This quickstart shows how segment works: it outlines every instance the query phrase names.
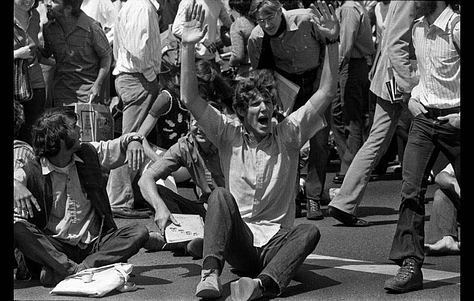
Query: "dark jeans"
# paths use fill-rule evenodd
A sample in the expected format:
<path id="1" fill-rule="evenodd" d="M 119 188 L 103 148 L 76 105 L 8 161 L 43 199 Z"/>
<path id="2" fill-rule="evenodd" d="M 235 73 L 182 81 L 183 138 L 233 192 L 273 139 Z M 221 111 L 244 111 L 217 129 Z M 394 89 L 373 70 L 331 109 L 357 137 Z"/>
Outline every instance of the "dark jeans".
<path id="1" fill-rule="evenodd" d="M 326 174 L 329 155 L 329 149 L 328 142 L 329 138 L 330 126 L 326 126 L 326 127 L 317 132 L 310 140 L 310 145 L 309 156 L 307 160 L 307 172 L 305 185 L 306 197 L 313 200 L 321 200 L 324 192 L 324 187 L 326 179 Z M 296 110 L 306 103 L 313 94 L 318 90 L 320 81 L 321 69 L 319 66 L 316 70 L 308 71 L 300 75 L 286 73 L 280 70 L 277 70 L 284 76 L 299 86 L 300 88 L 295 100 L 293 111 Z M 330 111 L 330 107 L 328 107 L 324 114 L 327 122 L 330 122 L 331 113 Z"/>
<path id="2" fill-rule="evenodd" d="M 93 247 L 94 243 L 89 244 L 85 249 L 62 242 L 45 233 L 34 225 L 28 222 L 16 222 L 14 225 L 14 241 L 19 250 L 30 260 L 43 266 L 47 265 L 53 269 L 56 274 L 65 277 L 87 268 L 97 267 L 120 262 L 125 262 L 139 251 L 142 246 L 148 241 L 148 231 L 146 227 L 138 224 L 133 224 L 125 226 L 105 235 L 100 239 L 98 251 L 93 252 Z"/>
<path id="3" fill-rule="evenodd" d="M 341 161 L 340 174 L 345 175 L 356 154 L 363 144 L 366 136 L 366 119 L 369 118 L 369 82 L 368 77 L 369 69 L 365 58 L 353 58 L 339 70 L 339 84 L 340 94 L 332 101 L 332 112 L 334 120 L 332 124 L 336 143 Z"/>
<path id="4" fill-rule="evenodd" d="M 453 166 L 458 183 L 461 187 L 461 181 L 460 130 L 453 127 L 446 122 L 441 122 L 432 117 L 427 114 L 420 114 L 414 118 L 408 138 L 407 144 L 404 155 L 403 162 L 401 201 L 399 212 L 399 218 L 390 253 L 389 259 L 400 265 L 406 257 L 413 257 L 418 263 L 422 264 L 424 259 L 424 220 L 425 212 L 424 197 L 426 192 L 428 176 L 437 158 L 440 151 L 443 153 Z"/>
<path id="5" fill-rule="evenodd" d="M 157 185 L 157 188 L 160 195 L 171 213 L 196 214 L 200 215 L 205 222 L 206 211 L 202 203 L 197 203 L 185 198 L 169 189 L 161 185 Z"/>
<path id="6" fill-rule="evenodd" d="M 278 286 L 280 291 L 287 286 L 305 259 L 315 248 L 320 238 L 320 230 L 314 225 L 302 224 L 290 229 L 281 229 L 264 247 L 253 247 L 253 235 L 250 229 L 242 219 L 235 200 L 229 191 L 224 188 L 218 188 L 213 191 L 208 200 L 207 218 L 204 229 L 204 244 L 203 255 L 204 259 L 211 256 L 220 261 L 221 271 L 225 261 L 241 272 L 264 275 L 269 276 Z"/>

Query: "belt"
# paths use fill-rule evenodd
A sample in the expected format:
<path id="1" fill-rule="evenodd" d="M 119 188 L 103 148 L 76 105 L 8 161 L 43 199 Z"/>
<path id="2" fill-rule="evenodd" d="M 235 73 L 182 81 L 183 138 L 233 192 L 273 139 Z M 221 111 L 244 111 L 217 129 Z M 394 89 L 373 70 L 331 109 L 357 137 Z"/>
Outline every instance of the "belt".
<path id="1" fill-rule="evenodd" d="M 317 77 L 317 75 L 318 67 L 311 69 L 304 72 L 300 74 L 292 74 L 282 70 L 278 68 L 275 68 L 277 72 L 278 72 L 283 76 L 288 79 L 298 84 L 302 81 L 313 80 Z"/>
<path id="2" fill-rule="evenodd" d="M 436 119 L 441 116 L 445 116 L 450 114 L 459 113 L 460 111 L 460 106 L 457 107 L 444 109 L 433 108 L 425 107 L 425 108 L 428 112 L 424 115 L 426 115 L 434 119 Z"/>

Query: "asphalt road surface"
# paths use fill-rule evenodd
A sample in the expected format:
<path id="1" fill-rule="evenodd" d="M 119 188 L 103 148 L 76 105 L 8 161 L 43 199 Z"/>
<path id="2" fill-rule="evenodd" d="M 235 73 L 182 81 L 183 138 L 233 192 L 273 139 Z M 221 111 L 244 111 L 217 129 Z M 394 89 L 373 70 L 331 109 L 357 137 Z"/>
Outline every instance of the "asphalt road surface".
<path id="1" fill-rule="evenodd" d="M 306 212 L 303 208 L 303 216 L 297 219 L 296 223 L 314 223 L 320 228 L 322 235 L 321 239 L 315 250 L 307 259 L 283 294 L 272 300 L 461 300 L 460 274 L 461 264 L 460 256 L 426 257 L 423 268 L 424 280 L 424 289 L 403 294 L 387 294 L 383 288 L 384 282 L 397 273 L 398 267 L 388 260 L 388 256 L 397 221 L 400 198 L 401 179 L 399 174 L 389 174 L 378 180 L 370 182 L 366 191 L 364 199 L 358 211 L 358 216 L 372 222 L 373 226 L 365 228 L 352 228 L 343 226 L 326 213 L 327 206 L 323 206 L 325 218 L 319 221 L 308 221 L 305 216 Z M 106 300 L 199 300 L 194 296 L 196 286 L 199 282 L 202 260 L 196 260 L 179 252 L 164 251 L 160 252 L 148 252 L 143 249 L 128 261 L 134 265 L 131 279 L 138 287 L 138 291 L 123 293 L 114 290 L 100 299 Z M 59 296 L 50 294 L 51 289 L 42 287 L 37 280 L 27 281 L 13 281 L 13 299 L 18 300 L 84 300 L 89 298 L 70 296 Z M 227 263 L 221 277 L 224 290 L 223 295 L 219 300 L 230 300 L 230 283 L 239 278 Z M 136 220 L 116 219 L 118 226 L 136 222 L 143 223 L 150 229 L 157 229 L 151 218 L 146 220 Z M 341 186 L 331 183 L 336 171 L 333 165 L 327 176 L 326 189 Z M 436 185 L 430 185 L 426 194 L 427 200 L 432 200 Z M 195 197 L 190 188 L 179 188 L 180 193 L 189 197 Z M 432 201 L 426 205 L 426 229 L 428 226 Z"/>

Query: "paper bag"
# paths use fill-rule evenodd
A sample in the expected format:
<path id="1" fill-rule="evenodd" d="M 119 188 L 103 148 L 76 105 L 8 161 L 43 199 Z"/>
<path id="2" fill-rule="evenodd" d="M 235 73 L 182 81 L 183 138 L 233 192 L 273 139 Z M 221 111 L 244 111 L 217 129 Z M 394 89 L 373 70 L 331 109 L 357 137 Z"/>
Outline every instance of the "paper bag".
<path id="1" fill-rule="evenodd" d="M 133 268 L 133 264 L 121 263 L 117 263 L 101 267 L 86 269 L 68 277 L 56 285 L 56 286 L 50 293 L 50 294 L 83 296 L 92 297 L 101 297 L 113 290 L 118 289 L 126 283 Z M 83 280 L 83 276 L 92 272 L 92 279 L 89 283 Z"/>
<path id="2" fill-rule="evenodd" d="M 73 105 L 79 119 L 78 124 L 82 129 L 81 138 L 81 142 L 104 141 L 109 140 L 114 138 L 114 120 L 112 114 L 107 106 L 102 104 L 84 103 L 75 103 Z"/>

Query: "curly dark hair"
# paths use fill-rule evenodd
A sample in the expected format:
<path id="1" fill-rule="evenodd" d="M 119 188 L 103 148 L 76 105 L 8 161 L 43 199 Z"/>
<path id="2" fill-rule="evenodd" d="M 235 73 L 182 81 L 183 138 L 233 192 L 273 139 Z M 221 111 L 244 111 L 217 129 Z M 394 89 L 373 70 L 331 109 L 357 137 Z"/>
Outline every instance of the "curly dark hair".
<path id="1" fill-rule="evenodd" d="M 73 147 L 76 142 L 74 135 L 75 130 L 74 126 L 77 121 L 77 115 L 74 111 L 73 107 L 64 106 L 60 107 L 56 107 L 45 111 L 36 121 L 33 127 L 32 134 L 32 145 L 35 151 L 36 155 L 48 158 L 52 157 L 58 154 L 61 148 L 61 140 L 65 140 L 65 146 L 69 149 Z"/>
<path id="2" fill-rule="evenodd" d="M 25 122 L 25 116 L 23 106 L 22 104 L 14 99 L 13 102 L 14 121 L 13 122 L 14 137 L 15 139 L 18 135 L 19 131 L 21 127 Z"/>
<path id="3" fill-rule="evenodd" d="M 264 97 L 270 97 L 274 106 L 277 102 L 278 94 L 276 86 L 276 82 L 273 71 L 269 69 L 259 69 L 255 70 L 252 70 L 247 78 L 241 79 L 236 85 L 234 93 L 233 106 L 234 111 L 238 112 L 237 109 L 247 110 L 249 106 L 250 101 L 254 99 L 260 95 Z M 243 119 L 238 113 L 239 119 Z"/>

